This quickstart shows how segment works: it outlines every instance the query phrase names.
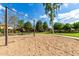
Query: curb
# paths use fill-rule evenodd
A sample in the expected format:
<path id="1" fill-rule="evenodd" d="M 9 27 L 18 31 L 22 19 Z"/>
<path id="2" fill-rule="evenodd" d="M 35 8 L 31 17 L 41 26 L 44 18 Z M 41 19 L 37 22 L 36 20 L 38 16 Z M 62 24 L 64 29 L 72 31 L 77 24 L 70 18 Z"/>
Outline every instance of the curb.
<path id="1" fill-rule="evenodd" d="M 74 39 L 79 41 L 79 38 L 78 37 L 74 37 L 68 36 L 60 35 L 54 34 L 57 36 L 59 36 L 69 38 Z"/>

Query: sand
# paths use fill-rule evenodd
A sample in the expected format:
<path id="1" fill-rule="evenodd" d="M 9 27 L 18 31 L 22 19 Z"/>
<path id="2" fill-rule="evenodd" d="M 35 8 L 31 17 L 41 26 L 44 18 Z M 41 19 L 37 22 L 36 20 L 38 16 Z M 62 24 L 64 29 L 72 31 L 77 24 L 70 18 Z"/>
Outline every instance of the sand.
<path id="1" fill-rule="evenodd" d="M 50 34 L 36 34 L 36 35 L 34 38 L 32 34 L 28 34 L 30 35 L 23 35 L 9 36 L 8 39 L 8 46 L 4 46 L 4 42 L 5 40 L 3 36 L 1 37 L 0 38 L 0 55 L 15 56 L 74 56 L 77 55 L 75 56 L 79 55 L 79 41 L 74 39 L 67 38 L 54 35 Z"/>

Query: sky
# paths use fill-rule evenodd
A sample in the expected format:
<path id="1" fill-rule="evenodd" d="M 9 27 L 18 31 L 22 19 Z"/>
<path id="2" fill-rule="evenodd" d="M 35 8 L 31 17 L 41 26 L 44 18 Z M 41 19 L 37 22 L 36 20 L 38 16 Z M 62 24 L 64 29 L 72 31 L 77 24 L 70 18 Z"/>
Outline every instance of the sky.
<path id="1" fill-rule="evenodd" d="M 8 4 L 4 3 L 2 4 L 0 4 L 0 17 L 0 21 L 2 21 L 2 17 L 1 16 L 5 13 L 2 11 L 6 8 L 4 7 L 7 6 L 11 9 L 15 11 L 16 12 L 9 11 L 10 16 L 11 15 L 16 13 L 17 12 L 23 14 L 22 16 L 21 14 L 19 18 L 23 19 L 25 21 L 31 21 L 33 24 L 33 19 L 35 19 L 35 21 L 42 20 L 43 22 L 46 21 L 50 27 L 50 21 L 48 17 L 45 13 L 44 7 L 43 7 L 42 3 L 8 3 L 10 4 L 6 3 Z M 63 5 L 61 5 L 60 10 L 57 11 L 57 14 L 55 18 L 54 22 L 69 23 L 73 23 L 79 21 L 79 3 L 63 3 Z M 18 15 L 18 14 L 17 13 L 17 15 Z M 32 18 L 32 19 L 31 20 L 31 18 Z"/>

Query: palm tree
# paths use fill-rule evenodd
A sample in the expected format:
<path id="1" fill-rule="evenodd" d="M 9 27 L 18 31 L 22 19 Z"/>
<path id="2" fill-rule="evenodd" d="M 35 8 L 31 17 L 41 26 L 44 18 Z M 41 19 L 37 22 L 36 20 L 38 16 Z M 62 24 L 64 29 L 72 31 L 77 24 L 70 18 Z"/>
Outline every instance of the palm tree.
<path id="1" fill-rule="evenodd" d="M 50 22 L 52 29 L 53 34 L 54 32 L 54 26 L 53 28 L 54 24 L 53 22 L 55 15 L 56 17 L 57 12 L 56 14 L 57 11 L 60 7 L 61 3 L 43 3 L 43 5 L 45 9 L 45 13 L 49 16 L 50 20 Z"/>

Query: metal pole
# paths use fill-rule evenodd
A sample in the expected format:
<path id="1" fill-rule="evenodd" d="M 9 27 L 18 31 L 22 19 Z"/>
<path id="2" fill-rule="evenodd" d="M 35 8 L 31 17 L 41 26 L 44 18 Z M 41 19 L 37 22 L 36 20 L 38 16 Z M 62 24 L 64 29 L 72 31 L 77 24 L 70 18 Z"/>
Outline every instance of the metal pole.
<path id="1" fill-rule="evenodd" d="M 8 16 L 8 9 L 9 8 L 5 7 L 5 46 L 7 46 L 8 34 L 8 20 L 7 22 Z"/>
<path id="2" fill-rule="evenodd" d="M 34 38 L 35 36 L 35 20 L 33 20 L 34 26 Z"/>

